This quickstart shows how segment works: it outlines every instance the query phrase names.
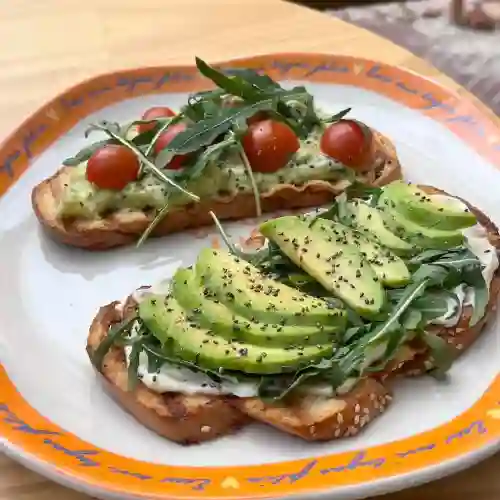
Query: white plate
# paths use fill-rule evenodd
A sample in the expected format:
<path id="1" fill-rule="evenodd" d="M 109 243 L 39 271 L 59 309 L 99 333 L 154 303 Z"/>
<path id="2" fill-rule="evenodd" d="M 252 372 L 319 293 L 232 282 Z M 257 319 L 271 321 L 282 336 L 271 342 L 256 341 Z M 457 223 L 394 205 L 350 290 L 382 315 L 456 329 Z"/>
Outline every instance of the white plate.
<path id="1" fill-rule="evenodd" d="M 500 430 L 494 418 L 470 428 L 468 433 L 451 440 L 448 446 L 458 448 L 441 462 L 439 445 L 411 458 L 415 463 L 408 469 L 395 463 L 373 466 L 373 480 L 365 480 L 363 466 L 346 469 L 354 477 L 335 487 L 330 473 L 320 473 L 319 460 L 333 454 L 339 459 L 365 452 L 364 457 L 392 452 L 393 442 L 416 443 L 416 448 L 430 446 L 426 440 L 429 433 L 446 442 L 448 430 L 441 430 L 481 400 L 488 403 L 472 416 L 471 425 L 490 407 L 487 389 L 498 378 L 499 339 L 496 321 L 452 368 L 448 382 L 438 382 L 428 377 L 397 382 L 393 407 L 358 437 L 327 443 L 306 443 L 265 426 L 254 423 L 237 434 L 196 446 L 183 447 L 161 438 L 140 425 L 105 393 L 91 367 L 84 349 L 89 324 L 99 306 L 123 297 L 138 286 L 170 277 L 177 267 L 191 264 L 202 247 L 210 245 L 217 233 L 209 229 L 152 240 L 138 250 L 134 246 L 101 253 L 89 252 L 57 245 L 41 232 L 28 200 L 34 185 L 54 172 L 64 158 L 69 157 L 84 144 L 83 133 L 87 125 L 100 119 L 127 121 L 141 115 L 145 108 L 160 104 L 177 109 L 186 101 L 187 92 L 172 92 L 153 95 L 141 95 L 111 104 L 86 117 L 30 162 L 30 167 L 0 200 L 0 247 L 2 254 L 0 317 L 3 325 L 0 334 L 0 359 L 9 379 L 29 406 L 67 434 L 77 437 L 98 453 L 86 455 L 91 459 L 106 452 L 118 455 L 119 467 L 148 461 L 150 470 L 161 471 L 153 465 L 178 466 L 190 476 L 190 467 L 220 467 L 196 472 L 213 479 L 198 489 L 164 481 L 160 490 L 152 486 L 150 497 L 250 495 L 258 482 L 244 482 L 241 478 L 253 475 L 251 468 L 241 467 L 219 477 L 228 467 L 276 464 L 267 471 L 283 471 L 287 461 L 305 460 L 318 470 L 318 479 L 305 487 L 306 480 L 282 481 L 255 491 L 273 497 L 328 491 L 332 499 L 400 488 L 403 480 L 422 481 L 464 466 L 497 447 Z M 391 98 L 353 84 L 313 83 L 302 75 L 305 80 L 286 80 L 286 85 L 306 84 L 322 108 L 333 113 L 352 105 L 352 115 L 389 136 L 395 142 L 406 179 L 436 186 L 463 197 L 479 207 L 493 219 L 500 221 L 498 198 L 500 177 L 496 166 L 438 120 Z M 7 450 L 57 480 L 64 480 L 55 471 L 66 468 L 65 483 L 103 497 L 117 490 L 108 464 L 105 473 L 97 471 L 102 466 L 85 466 L 79 458 L 63 452 L 51 459 L 44 448 L 58 449 L 42 440 L 29 446 L 6 431 L 4 440 Z M 1 401 L 22 421 L 29 424 L 29 409 L 2 393 Z M 248 235 L 255 221 L 225 225 L 233 237 Z M 139 496 L 141 489 L 125 488 L 122 494 L 127 498 Z M 385 69 L 400 76 L 417 77 L 392 68 Z M 7 393 L 8 378 L 2 378 L 0 392 Z M 151 479 L 138 482 L 145 495 Z M 115 480 L 133 480 L 133 474 L 120 474 Z M 498 429 L 491 433 L 489 427 L 495 425 Z M 10 428 L 4 418 L 4 429 Z"/>

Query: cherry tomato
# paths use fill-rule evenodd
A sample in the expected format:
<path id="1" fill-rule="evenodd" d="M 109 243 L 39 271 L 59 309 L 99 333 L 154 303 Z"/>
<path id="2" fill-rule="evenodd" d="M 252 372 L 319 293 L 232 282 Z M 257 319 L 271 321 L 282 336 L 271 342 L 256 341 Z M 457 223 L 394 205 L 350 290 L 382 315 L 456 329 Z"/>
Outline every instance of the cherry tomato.
<path id="1" fill-rule="evenodd" d="M 152 107 L 147 110 L 142 116 L 141 120 L 151 120 L 159 118 L 170 117 L 175 116 L 175 112 L 168 107 Z M 142 124 L 138 125 L 138 132 L 141 133 L 145 132 L 154 128 L 154 123 L 149 124 Z"/>
<path id="2" fill-rule="evenodd" d="M 140 163 L 135 153 L 125 146 L 109 144 L 103 147 L 94 152 L 87 162 L 86 175 L 87 179 L 101 189 L 122 190 L 128 184 L 136 180 L 138 176 L 140 168 Z"/>
<path id="3" fill-rule="evenodd" d="M 247 119 L 247 123 L 250 125 L 258 122 L 263 121 L 269 118 L 269 114 L 264 111 L 259 111 L 254 115 Z"/>
<path id="4" fill-rule="evenodd" d="M 363 170 L 369 166 L 369 159 L 371 151 L 371 134 L 370 129 L 363 124 L 353 120 L 341 120 L 330 125 L 324 132 L 321 138 L 320 145 L 321 151 L 325 154 L 349 167 L 354 169 Z"/>
<path id="5" fill-rule="evenodd" d="M 285 166 L 288 162 L 292 154 L 296 152 L 300 146 L 299 141 L 297 137 L 290 127 L 283 123 L 275 120 L 268 119 L 262 121 L 251 123 L 242 140 L 243 147 L 253 170 L 257 172 L 274 172 Z"/>
<path id="6" fill-rule="evenodd" d="M 167 130 L 160 135 L 155 143 L 154 148 L 155 153 L 159 154 L 178 134 L 186 129 L 186 124 L 182 122 L 179 122 L 168 127 Z M 189 154 L 175 155 L 173 158 L 165 168 L 172 169 L 178 169 L 182 167 L 185 162 L 189 157 Z"/>

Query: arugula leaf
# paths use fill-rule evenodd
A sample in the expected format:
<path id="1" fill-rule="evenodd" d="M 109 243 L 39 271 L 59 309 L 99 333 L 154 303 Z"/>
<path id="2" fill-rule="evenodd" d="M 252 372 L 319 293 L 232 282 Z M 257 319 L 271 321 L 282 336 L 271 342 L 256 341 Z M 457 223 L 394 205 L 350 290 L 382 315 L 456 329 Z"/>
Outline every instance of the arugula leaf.
<path id="1" fill-rule="evenodd" d="M 228 248 L 229 250 L 233 255 L 240 256 L 240 253 L 236 248 L 223 228 L 223 227 L 219 220 L 213 211 L 210 211 L 209 214 L 212 218 L 224 242 Z"/>
<path id="2" fill-rule="evenodd" d="M 470 326 L 474 326 L 476 324 L 484 317 L 489 300 L 489 288 L 482 274 L 480 266 L 466 271 L 463 275 L 463 281 L 471 287 L 474 289 L 473 313 L 470 320 Z"/>
<path id="3" fill-rule="evenodd" d="M 142 120 L 134 121 L 125 126 L 120 128 L 118 124 L 113 124 L 113 131 L 116 132 L 118 130 L 119 135 L 125 135 L 131 127 L 143 123 L 156 123 L 154 128 L 137 135 L 129 141 L 136 146 L 141 146 L 150 145 L 158 130 L 164 123 L 173 120 L 170 118 L 159 118 L 154 120 Z M 88 145 L 81 149 L 75 156 L 68 158 L 63 161 L 63 165 L 68 166 L 77 166 L 81 163 L 88 160 L 96 151 L 109 144 L 120 144 L 120 142 L 112 138 L 108 138 Z"/>
<path id="4" fill-rule="evenodd" d="M 334 204 L 327 210 L 318 212 L 315 216 L 311 217 L 311 220 L 309 224 L 309 228 L 311 228 L 316 224 L 319 219 L 334 220 L 337 218 L 338 214 L 338 204 L 334 202 Z"/>
<path id="5" fill-rule="evenodd" d="M 429 373 L 437 378 L 443 378 L 446 373 L 451 367 L 454 359 L 452 351 L 444 339 L 434 334 L 427 332 L 422 332 L 421 337 L 430 349 L 432 358 L 437 366 Z"/>
<path id="6" fill-rule="evenodd" d="M 402 315 L 409 307 L 416 298 L 421 296 L 425 291 L 426 287 L 429 286 L 430 278 L 428 277 L 410 284 L 406 287 L 404 292 L 394 308 L 392 309 L 390 317 L 384 322 L 374 329 L 370 342 L 372 343 L 381 338 L 393 328 L 397 326 L 399 322 L 399 319 Z"/>
<path id="7" fill-rule="evenodd" d="M 267 99 L 243 107 L 222 109 L 218 116 L 205 119 L 198 122 L 177 135 L 175 137 L 166 148 L 161 151 L 156 158 L 155 165 L 159 168 L 164 168 L 176 154 L 184 154 L 193 152 L 212 144 L 214 140 L 231 129 L 235 121 L 239 119 L 248 118 L 254 115 L 257 111 L 272 108 L 275 104 L 274 99 Z"/>
<path id="8" fill-rule="evenodd" d="M 192 121 L 197 122 L 207 118 L 216 116 L 220 111 L 222 104 L 221 98 L 224 94 L 223 89 L 217 89 L 211 91 L 198 93 L 190 96 L 186 105 L 182 107 L 182 113 Z"/>
<path id="9" fill-rule="evenodd" d="M 423 318 L 423 314 L 419 309 L 415 307 L 415 301 L 412 306 L 408 308 L 402 316 L 401 324 L 405 330 L 414 330 L 420 327 Z"/>
<path id="10" fill-rule="evenodd" d="M 425 263 L 432 263 L 442 257 L 450 254 L 450 250 L 439 250 L 429 249 L 431 250 L 426 250 L 412 257 L 408 262 L 409 265 L 415 266 L 419 266 Z"/>
<path id="11" fill-rule="evenodd" d="M 258 396 L 263 399 L 277 401 L 284 399 L 294 391 L 308 382 L 315 382 L 319 381 L 330 384 L 333 390 L 340 386 L 344 382 L 346 378 L 334 356 L 331 358 L 325 358 L 316 363 L 312 363 L 296 371 L 294 375 L 263 376 L 260 381 L 258 389 Z"/>
<path id="12" fill-rule="evenodd" d="M 423 297 L 417 298 L 411 306 L 414 307 L 422 314 L 422 323 L 426 324 L 437 318 L 445 315 L 449 308 L 449 300 L 454 301 L 456 309 L 460 306 L 460 301 L 455 293 L 445 290 L 437 290 L 435 291 L 428 291 Z"/>
<path id="13" fill-rule="evenodd" d="M 128 356 L 128 367 L 127 371 L 128 383 L 128 390 L 132 391 L 136 388 L 138 381 L 138 370 L 140 359 L 140 353 L 142 350 L 143 341 L 138 341 L 133 344 L 130 352 Z"/>
<path id="14" fill-rule="evenodd" d="M 281 399 L 285 398 L 293 391 L 308 381 L 316 380 L 320 378 L 322 382 L 326 382 L 331 386 L 333 390 L 337 389 L 345 381 L 346 377 L 344 373 L 340 368 L 334 357 L 329 359 L 324 359 L 315 364 L 312 364 L 304 368 L 297 371 L 292 382 L 276 399 Z"/>
<path id="15" fill-rule="evenodd" d="M 443 267 L 436 265 L 428 264 L 424 264 L 413 274 L 412 278 L 413 282 L 420 282 L 425 281 L 430 285 L 442 286 L 449 274 L 450 270 Z"/>
<path id="16" fill-rule="evenodd" d="M 64 166 L 77 166 L 83 162 L 87 161 L 96 151 L 109 144 L 116 144 L 116 141 L 109 139 L 105 139 L 94 143 L 87 146 L 81 150 L 74 156 L 66 159 L 62 162 Z"/>
<path id="17" fill-rule="evenodd" d="M 229 137 L 221 141 L 205 148 L 197 158 L 194 164 L 185 168 L 182 172 L 182 177 L 192 180 L 200 177 L 205 169 L 209 164 L 210 162 L 217 161 L 220 157 L 223 154 L 231 147 L 237 144 L 236 140 L 232 137 Z"/>
<path id="18" fill-rule="evenodd" d="M 165 203 L 163 207 L 158 211 L 152 221 L 144 231 L 138 240 L 136 244 L 136 248 L 142 247 L 142 245 L 151 234 L 168 212 L 170 205 L 169 199 L 170 197 L 170 192 L 167 192 L 165 198 Z"/>
<path id="19" fill-rule="evenodd" d="M 235 76 L 238 76 L 254 86 L 261 90 L 278 89 L 283 88 L 276 82 L 266 74 L 261 74 L 254 70 L 249 68 L 239 69 L 241 68 L 232 68 L 225 70 L 225 73 Z"/>
<path id="20" fill-rule="evenodd" d="M 349 208 L 347 202 L 347 195 L 345 191 L 335 198 L 333 205 L 327 210 L 321 211 L 311 218 L 311 222 L 309 224 L 310 229 L 316 224 L 319 219 L 332 220 L 337 220 L 342 223 L 348 225 L 348 221 L 350 220 L 350 213 Z"/>
<path id="21" fill-rule="evenodd" d="M 197 68 L 201 74 L 211 80 L 220 88 L 224 90 L 229 94 L 236 96 L 248 101 L 255 102 L 259 100 L 262 96 L 262 91 L 253 84 L 244 79 L 241 75 L 235 74 L 228 76 L 212 67 L 198 57 L 195 58 Z"/>
<path id="22" fill-rule="evenodd" d="M 138 316 L 133 316 L 111 327 L 106 335 L 92 355 L 92 362 L 99 371 L 102 367 L 102 363 L 105 356 L 114 344 L 120 339 L 129 334 L 133 324 L 138 318 Z"/>
<path id="23" fill-rule="evenodd" d="M 338 215 L 337 215 L 339 222 L 348 225 L 350 218 L 350 212 L 349 207 L 347 201 L 347 195 L 344 191 L 343 193 L 336 197 L 335 201 L 337 205 Z"/>
<path id="24" fill-rule="evenodd" d="M 344 345 L 353 344 L 360 340 L 363 336 L 369 333 L 372 328 L 372 324 L 365 324 L 361 322 L 361 324 L 357 324 L 347 329 L 344 334 L 342 338 L 342 344 Z M 349 315 L 349 309 L 348 312 Z"/>
<path id="25" fill-rule="evenodd" d="M 345 192 L 348 200 L 357 199 L 363 199 L 365 200 L 369 198 L 376 204 L 383 191 L 381 188 L 371 186 L 362 182 L 358 180 L 354 180 L 351 185 L 346 188 Z"/>
<path id="26" fill-rule="evenodd" d="M 345 117 L 352 109 L 353 108 L 347 108 L 327 118 L 323 118 L 322 121 L 326 123 L 333 123 L 339 121 Z"/>

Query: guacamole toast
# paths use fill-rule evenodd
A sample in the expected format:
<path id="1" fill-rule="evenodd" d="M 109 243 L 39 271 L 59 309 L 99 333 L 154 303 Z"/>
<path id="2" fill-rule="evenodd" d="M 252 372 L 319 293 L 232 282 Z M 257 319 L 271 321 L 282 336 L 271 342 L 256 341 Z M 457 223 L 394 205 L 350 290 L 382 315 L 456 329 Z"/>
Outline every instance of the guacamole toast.
<path id="1" fill-rule="evenodd" d="M 171 281 L 158 287 L 142 288 L 124 302 L 103 306 L 91 325 L 87 347 L 90 359 L 122 406 L 141 422 L 167 438 L 187 444 L 214 438 L 255 420 L 308 441 L 323 441 L 355 435 L 386 409 L 392 400 L 392 385 L 398 377 L 429 373 L 443 378 L 455 359 L 475 341 L 496 309 L 500 284 L 498 255 L 500 237 L 494 223 L 478 209 L 435 188 L 396 181 L 381 188 L 363 188 L 355 194 L 343 193 L 329 210 L 297 216 L 284 216 L 266 221 L 258 229 L 266 244 L 249 252 L 243 248 L 203 249 L 192 266 L 178 269 Z"/>
<path id="2" fill-rule="evenodd" d="M 221 220 L 242 219 L 277 210 L 316 206 L 329 202 L 354 181 L 380 186 L 401 177 L 401 169 L 395 148 L 390 139 L 358 120 L 345 118 L 350 108 L 331 116 L 314 106 L 314 97 L 303 87 L 286 90 L 268 77 L 248 70 L 227 76 L 197 59 L 199 70 L 218 85 L 218 89 L 192 95 L 177 114 L 167 107 L 154 107 L 146 111 L 141 119 L 125 124 L 99 122 L 90 126 L 88 132 L 98 132 L 105 138 L 94 142 L 63 162 L 63 166 L 54 175 L 38 184 L 32 191 L 32 205 L 37 218 L 50 236 L 62 243 L 91 250 L 101 250 L 143 241 L 147 236 L 160 236 L 213 223 L 211 211 Z"/>

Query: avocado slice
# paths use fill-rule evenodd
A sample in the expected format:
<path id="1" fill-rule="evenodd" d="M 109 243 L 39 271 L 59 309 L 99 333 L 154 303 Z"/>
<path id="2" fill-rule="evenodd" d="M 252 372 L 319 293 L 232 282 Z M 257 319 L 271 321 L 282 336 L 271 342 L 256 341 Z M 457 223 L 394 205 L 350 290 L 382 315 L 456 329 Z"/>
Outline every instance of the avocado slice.
<path id="1" fill-rule="evenodd" d="M 410 243 L 405 241 L 394 234 L 386 227 L 382 213 L 378 209 L 367 204 L 361 201 L 354 201 L 348 205 L 352 216 L 351 220 L 353 227 L 370 239 L 374 239 L 379 243 L 399 255 L 406 255 L 414 252 L 417 249 Z"/>
<path id="2" fill-rule="evenodd" d="M 404 261 L 389 250 L 365 236 L 361 233 L 340 223 L 329 220 L 320 219 L 314 224 L 317 228 L 336 238 L 336 242 L 347 248 L 354 246 L 366 260 L 382 284 L 391 287 L 397 287 L 406 285 L 410 280 L 410 273 Z"/>
<path id="3" fill-rule="evenodd" d="M 442 230 L 453 230 L 466 228 L 476 224 L 476 217 L 463 203 L 458 200 L 450 200 L 442 199 L 438 196 L 433 196 L 426 193 L 414 185 L 406 183 L 403 181 L 395 181 L 383 188 L 383 192 L 378 201 L 382 206 L 389 206 L 409 220 L 424 227 Z"/>
<path id="4" fill-rule="evenodd" d="M 418 247 L 425 249 L 449 249 L 463 244 L 464 240 L 464 236 L 460 230 L 452 230 L 448 231 L 420 226 L 408 219 L 390 205 L 385 205 L 379 206 L 383 214 L 384 220 L 388 228 L 399 237 Z"/>
<path id="5" fill-rule="evenodd" d="M 223 304 L 218 301 L 211 300 L 204 295 L 204 290 L 193 269 L 185 268 L 179 268 L 173 277 L 172 288 L 175 299 L 182 306 L 189 316 L 193 316 L 202 327 L 212 329 L 220 336 L 230 340 L 235 339 L 257 345 L 287 347 L 291 345 L 299 346 L 326 343 L 335 341 L 337 334 L 343 332 L 345 328 L 345 322 L 334 325 L 303 326 L 272 324 L 253 321 L 236 314 Z"/>
<path id="6" fill-rule="evenodd" d="M 289 325 L 311 326 L 326 325 L 344 325 L 346 312 L 333 306 L 325 300 L 310 296 L 265 276 L 254 266 L 245 261 L 225 251 L 206 248 L 200 252 L 196 265 L 196 273 L 205 289 L 203 293 L 209 298 L 218 300 L 239 315 L 265 323 L 276 323 L 282 326 Z"/>
<path id="7" fill-rule="evenodd" d="M 374 272 L 355 246 L 343 244 L 342 237 L 334 234 L 318 223 L 310 227 L 310 223 L 302 218 L 294 216 L 287 216 L 268 221 L 260 226 L 260 231 L 278 246 L 289 258 L 313 277 L 325 288 L 330 291 L 364 317 L 371 318 L 379 313 L 385 302 L 385 293 Z"/>
<path id="8" fill-rule="evenodd" d="M 139 303 L 139 315 L 151 332 L 165 344 L 164 348 L 168 354 L 174 355 L 184 360 L 193 362 L 200 366 L 217 370 L 221 368 L 231 370 L 236 370 L 251 374 L 274 374 L 293 371 L 307 363 L 331 356 L 334 348 L 331 344 L 300 347 L 268 347 L 258 346 L 240 341 L 231 341 L 219 336 L 212 331 L 199 326 L 194 319 L 187 316 L 182 308 L 172 295 L 163 296 L 159 295 L 151 295 Z"/>

